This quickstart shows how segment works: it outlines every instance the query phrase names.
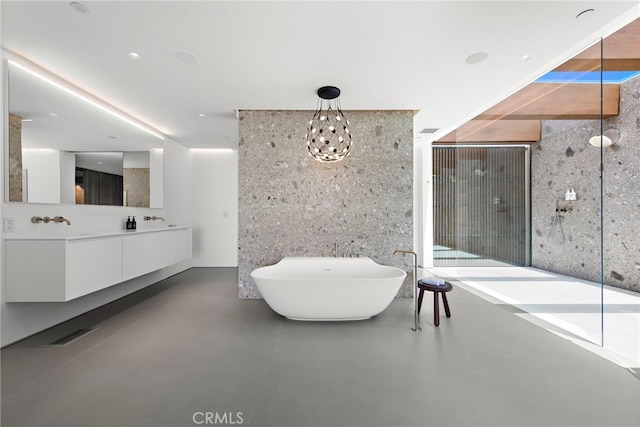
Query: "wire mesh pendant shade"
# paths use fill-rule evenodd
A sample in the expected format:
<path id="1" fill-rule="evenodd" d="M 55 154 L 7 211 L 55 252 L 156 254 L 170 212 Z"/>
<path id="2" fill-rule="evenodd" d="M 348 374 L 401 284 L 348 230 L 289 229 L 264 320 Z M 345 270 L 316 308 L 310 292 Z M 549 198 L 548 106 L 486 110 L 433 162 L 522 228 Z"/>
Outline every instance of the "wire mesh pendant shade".
<path id="1" fill-rule="evenodd" d="M 340 89 L 333 87 L 323 87 L 318 90 L 319 101 L 318 108 L 309 124 L 306 137 L 308 153 L 317 160 L 323 162 L 333 162 L 342 160 L 351 152 L 352 136 L 349 122 L 340 108 L 339 102 L 337 99 L 340 93 Z M 323 110 L 324 104 L 326 100 L 326 108 Z"/>

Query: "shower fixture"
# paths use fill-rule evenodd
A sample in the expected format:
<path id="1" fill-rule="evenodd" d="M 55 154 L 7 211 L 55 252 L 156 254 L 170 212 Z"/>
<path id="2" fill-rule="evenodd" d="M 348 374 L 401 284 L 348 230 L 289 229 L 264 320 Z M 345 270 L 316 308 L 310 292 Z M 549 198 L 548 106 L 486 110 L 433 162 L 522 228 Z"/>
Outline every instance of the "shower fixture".
<path id="1" fill-rule="evenodd" d="M 618 129 L 613 128 L 605 130 L 602 135 L 597 135 L 590 138 L 589 141 L 590 144 L 596 147 L 608 147 L 618 142 L 620 137 L 620 133 Z"/>

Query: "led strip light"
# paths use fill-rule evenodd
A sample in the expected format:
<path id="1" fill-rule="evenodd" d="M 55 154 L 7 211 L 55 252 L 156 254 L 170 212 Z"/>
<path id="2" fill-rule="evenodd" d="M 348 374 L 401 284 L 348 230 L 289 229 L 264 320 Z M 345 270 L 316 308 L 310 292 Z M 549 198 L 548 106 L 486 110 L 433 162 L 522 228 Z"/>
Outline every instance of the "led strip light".
<path id="1" fill-rule="evenodd" d="M 71 88 L 69 83 L 63 84 L 38 72 L 27 66 L 10 59 L 8 62 L 12 65 L 49 84 L 91 105 L 139 129 L 144 131 L 153 136 L 162 140 L 166 139 L 164 135 L 150 127 L 128 116 L 116 109 L 117 108 L 108 104 L 103 101 L 99 102 Z"/>

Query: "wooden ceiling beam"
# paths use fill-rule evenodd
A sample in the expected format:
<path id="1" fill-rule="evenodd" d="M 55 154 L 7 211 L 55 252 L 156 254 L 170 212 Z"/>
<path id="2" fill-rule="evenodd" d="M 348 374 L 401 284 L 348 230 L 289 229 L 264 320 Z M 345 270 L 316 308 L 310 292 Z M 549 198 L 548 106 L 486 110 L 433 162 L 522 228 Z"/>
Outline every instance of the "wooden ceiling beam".
<path id="1" fill-rule="evenodd" d="M 541 136 L 541 120 L 471 120 L 452 132 L 435 142 L 433 144 L 444 143 L 528 143 L 540 141 Z"/>
<path id="2" fill-rule="evenodd" d="M 603 58 L 603 69 L 606 71 L 640 71 L 640 17 L 626 26 L 604 39 L 602 48 Z M 600 62 L 601 50 L 600 43 L 596 43 L 579 54 L 557 67 L 554 71 L 595 71 L 600 70 Z"/>
<path id="3" fill-rule="evenodd" d="M 536 83 L 532 83 L 473 119 L 490 120 L 559 119 L 599 119 L 601 112 L 601 87 L 597 84 Z M 615 116 L 619 114 L 619 108 L 620 86 L 616 84 L 607 84 L 602 86 L 602 115 L 606 118 Z"/>
<path id="4" fill-rule="evenodd" d="M 540 119 L 600 119 L 600 85 L 595 84 L 547 83 L 532 83 L 521 90 L 434 143 L 443 143 L 462 142 L 466 143 L 485 142 L 531 142 L 540 138 Z M 602 68 L 606 71 L 640 71 L 640 17 L 608 37 L 604 39 L 602 48 L 603 54 Z M 599 42 L 557 67 L 554 71 L 598 71 L 601 67 L 601 47 Z M 603 88 L 603 117 L 612 117 L 619 113 L 620 86 L 607 84 Z"/>
<path id="5" fill-rule="evenodd" d="M 608 58 L 603 61 L 602 67 L 604 71 L 640 71 L 640 58 Z M 579 58 L 569 60 L 552 71 L 600 71 L 600 59 Z"/>

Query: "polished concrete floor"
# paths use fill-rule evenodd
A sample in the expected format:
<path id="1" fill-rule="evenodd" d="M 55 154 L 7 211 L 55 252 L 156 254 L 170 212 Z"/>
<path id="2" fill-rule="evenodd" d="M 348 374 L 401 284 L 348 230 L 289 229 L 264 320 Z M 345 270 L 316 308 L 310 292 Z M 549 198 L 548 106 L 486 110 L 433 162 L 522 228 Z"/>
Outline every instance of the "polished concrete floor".
<path id="1" fill-rule="evenodd" d="M 433 326 L 431 304 L 424 305 L 421 333 L 412 332 L 413 317 L 412 300 L 395 300 L 387 310 L 375 318 L 357 322 L 295 322 L 278 317 L 264 302 L 236 299 L 236 270 L 196 268 L 8 347 L 2 350 L 2 427 L 23 426 L 192 426 L 196 425 L 305 426 L 640 426 L 640 381 L 631 372 L 518 317 L 501 304 L 493 304 L 457 286 L 449 296 L 453 317 L 442 317 L 439 329 Z M 78 328 L 98 329 L 65 347 L 43 346 Z"/>

